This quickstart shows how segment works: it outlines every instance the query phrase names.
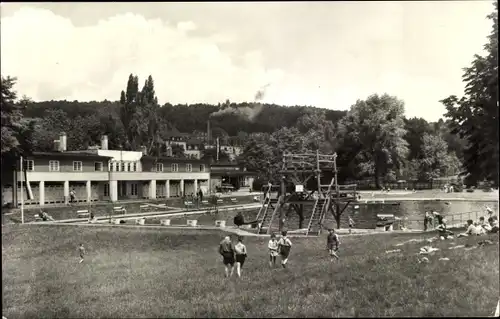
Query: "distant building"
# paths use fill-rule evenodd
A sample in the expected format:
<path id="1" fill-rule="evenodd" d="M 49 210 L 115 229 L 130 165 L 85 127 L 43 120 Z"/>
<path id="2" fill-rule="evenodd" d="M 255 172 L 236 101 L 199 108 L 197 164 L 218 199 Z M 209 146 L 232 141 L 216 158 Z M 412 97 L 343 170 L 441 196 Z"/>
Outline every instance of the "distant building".
<path id="1" fill-rule="evenodd" d="M 74 190 L 78 201 L 109 201 L 113 202 L 129 199 L 150 199 L 176 197 L 193 193 L 200 189 L 205 193 L 210 193 L 210 166 L 208 162 L 193 158 L 182 159 L 169 157 L 160 157 L 148 156 L 145 151 L 132 151 L 108 150 L 108 141 L 106 136 L 102 137 L 100 149 L 95 148 L 87 150 L 73 151 L 66 151 L 66 136 L 63 132 L 55 143 L 56 150 L 52 152 L 34 152 L 32 156 L 25 158 L 26 178 L 27 184 L 33 198 L 29 200 L 27 194 L 23 195 L 26 204 L 40 204 L 63 203 L 68 200 L 70 190 Z M 21 189 L 21 172 L 7 174 L 11 176 L 10 187 L 7 183 L 2 191 L 3 204 L 19 204 L 21 199 L 20 195 Z M 17 191 L 13 191 L 13 185 L 17 184 Z"/>
<path id="2" fill-rule="evenodd" d="M 248 171 L 243 167 L 235 163 L 211 163 L 211 173 L 210 186 L 213 191 L 224 184 L 229 184 L 237 188 L 242 188 L 251 187 L 255 178 L 257 174 L 254 172 Z"/>

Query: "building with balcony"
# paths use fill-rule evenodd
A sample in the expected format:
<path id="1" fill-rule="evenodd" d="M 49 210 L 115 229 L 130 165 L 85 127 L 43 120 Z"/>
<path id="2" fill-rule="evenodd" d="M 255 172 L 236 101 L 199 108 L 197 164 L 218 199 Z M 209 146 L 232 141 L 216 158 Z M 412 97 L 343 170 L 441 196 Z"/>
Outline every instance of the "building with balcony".
<path id="1" fill-rule="evenodd" d="M 39 205 L 68 202 L 70 191 L 75 193 L 76 200 L 80 202 L 107 201 L 113 202 L 130 199 L 152 199 L 176 197 L 193 194 L 200 190 L 206 193 L 210 193 L 210 167 L 208 162 L 192 158 L 180 159 L 169 157 L 148 156 L 145 152 L 133 151 L 108 150 L 107 136 L 102 136 L 101 147 L 87 150 L 71 151 L 66 151 L 66 135 L 62 134 L 55 144 L 57 151 L 49 152 L 35 152 L 24 160 L 25 173 L 20 172 L 19 168 L 15 171 L 10 173 L 11 178 L 10 185 L 4 185 L 2 191 L 3 205 L 11 203 L 15 206 L 21 202 L 21 177 L 25 181 L 26 190 L 23 196 L 26 204 L 34 204 Z M 17 191 L 13 191 L 12 186 L 17 184 Z"/>

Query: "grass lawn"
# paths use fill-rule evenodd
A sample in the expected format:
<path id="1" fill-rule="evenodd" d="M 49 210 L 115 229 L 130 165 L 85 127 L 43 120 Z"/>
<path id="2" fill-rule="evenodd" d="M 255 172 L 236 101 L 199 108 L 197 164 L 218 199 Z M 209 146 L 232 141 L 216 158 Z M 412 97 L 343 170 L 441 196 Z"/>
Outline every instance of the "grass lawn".
<path id="1" fill-rule="evenodd" d="M 430 235 L 398 234 L 342 237 L 341 261 L 331 263 L 326 255 L 324 238 L 292 238 L 294 244 L 287 269 L 269 269 L 266 248 L 268 238 L 252 237 L 244 238 L 249 252 L 242 279 L 224 279 L 221 259 L 215 252 L 224 233 L 215 231 L 132 228 L 85 227 L 38 225 L 2 226 L 3 315 L 8 318 L 47 317 L 115 317 L 308 317 L 491 316 L 499 299 L 499 265 L 498 236 L 488 236 L 495 244 L 467 251 L 463 249 L 448 250 L 449 245 L 474 244 L 487 237 L 467 238 L 431 243 L 442 250 L 430 256 L 428 264 L 418 264 L 416 254 L 424 244 L 409 243 L 399 247 L 393 247 L 399 242 Z M 84 263 L 78 264 L 77 244 L 84 242 L 88 255 Z M 384 252 L 398 248 L 402 250 L 401 254 Z M 438 261 L 445 256 L 451 261 Z"/>

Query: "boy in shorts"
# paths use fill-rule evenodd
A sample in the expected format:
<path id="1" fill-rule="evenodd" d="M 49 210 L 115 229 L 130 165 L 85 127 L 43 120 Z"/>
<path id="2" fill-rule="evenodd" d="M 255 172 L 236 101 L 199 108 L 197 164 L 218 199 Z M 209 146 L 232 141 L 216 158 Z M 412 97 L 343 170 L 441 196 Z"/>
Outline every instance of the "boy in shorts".
<path id="1" fill-rule="evenodd" d="M 282 231 L 282 236 L 278 242 L 278 249 L 282 259 L 281 264 L 283 268 L 286 268 L 286 263 L 287 263 L 292 244 L 290 240 L 287 236 L 287 231 Z"/>
<path id="2" fill-rule="evenodd" d="M 247 252 L 246 247 L 243 243 L 243 236 L 239 236 L 238 239 L 238 243 L 234 246 L 235 253 L 237 277 L 241 277 L 241 271 L 244 263 L 247 256 Z"/>
<path id="3" fill-rule="evenodd" d="M 278 239 L 277 241 L 276 236 L 273 232 L 273 234 L 271 234 L 271 238 L 268 244 L 269 253 L 270 255 L 270 259 L 269 263 L 270 267 L 272 267 L 276 265 L 276 258 L 278 255 L 278 249 L 279 245 L 278 244 Z"/>
<path id="4" fill-rule="evenodd" d="M 219 246 L 219 252 L 220 254 L 223 258 L 223 263 L 225 267 L 225 277 L 231 277 L 233 273 L 234 269 L 235 258 L 234 255 L 234 249 L 233 245 L 229 236 L 226 236 L 221 242 Z"/>
<path id="5" fill-rule="evenodd" d="M 80 259 L 79 263 L 82 263 L 84 261 L 85 249 L 82 243 L 79 246 L 78 250 L 79 250 Z"/>
<path id="6" fill-rule="evenodd" d="M 339 245 L 340 243 L 338 235 L 335 233 L 334 229 L 329 229 L 329 233 L 327 237 L 327 247 L 331 258 L 331 262 L 333 262 L 334 258 L 339 259 L 339 257 L 336 252 L 338 251 Z"/>

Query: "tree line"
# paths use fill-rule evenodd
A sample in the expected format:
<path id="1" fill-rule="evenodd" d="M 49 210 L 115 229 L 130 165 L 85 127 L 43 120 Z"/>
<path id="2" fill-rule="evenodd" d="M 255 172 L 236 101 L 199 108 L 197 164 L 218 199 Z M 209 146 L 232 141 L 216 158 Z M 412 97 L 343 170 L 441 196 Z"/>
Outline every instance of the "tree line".
<path id="1" fill-rule="evenodd" d="M 485 179 L 498 184 L 498 36 L 497 14 L 498 7 L 495 2 L 495 13 L 487 17 L 493 21 L 493 30 L 486 45 L 487 55 L 483 57 L 476 55 L 471 67 L 466 69 L 463 78 L 466 87 L 464 97 L 451 96 L 442 100 L 448 112 L 438 122 L 430 123 L 421 118 L 405 118 L 404 113 L 404 101 L 387 94 L 374 94 L 363 100 L 358 100 L 347 112 L 300 106 L 288 107 L 250 102 L 234 103 L 228 100 L 220 104 L 159 105 L 152 76 L 147 77 L 141 89 L 137 75 L 130 74 L 123 91 L 117 93 L 117 101 L 96 101 L 92 102 L 64 101 L 33 102 L 26 98 L 19 99 L 15 90 L 16 78 L 2 76 L 2 164 L 11 162 L 16 156 L 34 151 L 51 150 L 54 139 L 63 131 L 68 135 L 68 149 L 75 150 L 99 144 L 101 135 L 108 135 L 110 149 L 136 150 L 143 145 L 153 154 L 164 155 L 167 151 L 164 143 L 172 132 L 206 132 L 209 119 L 213 138 L 219 137 L 223 142 L 236 141 L 245 148 L 238 161 L 257 172 L 262 179 L 273 179 L 277 178 L 283 152 L 308 152 L 318 150 L 322 153 L 338 152 L 339 179 L 373 178 L 379 186 L 383 181 L 402 179 L 430 180 L 437 177 L 461 174 L 465 176 L 468 184 L 473 185 Z M 248 110 L 260 110 L 255 115 L 245 116 Z M 173 156 L 183 156 L 182 150 L 174 149 Z"/>

